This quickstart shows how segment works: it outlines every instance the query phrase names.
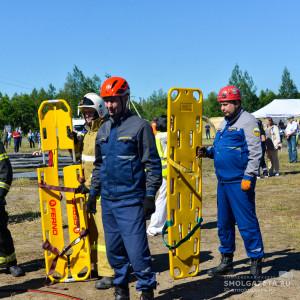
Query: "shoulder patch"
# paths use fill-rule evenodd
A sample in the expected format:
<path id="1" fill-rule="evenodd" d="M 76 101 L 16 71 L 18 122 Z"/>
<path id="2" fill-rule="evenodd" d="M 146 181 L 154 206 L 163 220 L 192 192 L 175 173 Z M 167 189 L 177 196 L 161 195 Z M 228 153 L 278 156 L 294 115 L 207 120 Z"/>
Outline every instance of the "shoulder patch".
<path id="1" fill-rule="evenodd" d="M 228 127 L 228 131 L 237 131 L 237 127 Z"/>
<path id="2" fill-rule="evenodd" d="M 254 136 L 259 137 L 260 135 L 260 129 L 257 127 L 253 129 L 253 132 Z"/>

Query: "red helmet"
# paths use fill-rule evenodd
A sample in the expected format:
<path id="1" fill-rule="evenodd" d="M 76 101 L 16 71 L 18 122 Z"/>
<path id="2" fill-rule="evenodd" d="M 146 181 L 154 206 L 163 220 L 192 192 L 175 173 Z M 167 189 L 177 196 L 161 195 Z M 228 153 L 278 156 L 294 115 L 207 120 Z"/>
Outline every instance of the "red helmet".
<path id="1" fill-rule="evenodd" d="M 103 98 L 108 97 L 121 96 L 129 95 L 130 93 L 130 89 L 128 84 L 126 80 L 120 77 L 111 77 L 107 79 L 106 79 L 102 85 L 101 88 L 100 92 L 100 96 Z"/>
<path id="2" fill-rule="evenodd" d="M 241 96 L 240 91 L 237 87 L 230 85 L 232 86 L 226 86 L 220 89 L 219 93 L 217 98 L 218 102 L 235 101 L 241 101 Z"/>

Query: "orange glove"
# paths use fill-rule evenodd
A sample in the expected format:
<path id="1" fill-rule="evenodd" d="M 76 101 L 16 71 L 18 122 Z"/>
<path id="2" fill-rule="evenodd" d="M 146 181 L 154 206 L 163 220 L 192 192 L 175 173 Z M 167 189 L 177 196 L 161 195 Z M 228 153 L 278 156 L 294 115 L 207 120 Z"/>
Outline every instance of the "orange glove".
<path id="1" fill-rule="evenodd" d="M 244 191 L 249 191 L 251 188 L 251 181 L 249 180 L 243 179 L 241 183 L 241 189 Z"/>

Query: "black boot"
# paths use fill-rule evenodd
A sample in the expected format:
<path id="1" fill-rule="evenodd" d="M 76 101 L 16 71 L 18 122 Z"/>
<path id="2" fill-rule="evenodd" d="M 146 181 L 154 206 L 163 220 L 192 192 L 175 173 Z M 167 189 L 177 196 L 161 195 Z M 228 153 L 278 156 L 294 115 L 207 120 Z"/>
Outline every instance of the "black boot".
<path id="1" fill-rule="evenodd" d="M 115 289 L 115 300 L 128 300 L 130 299 L 129 294 L 129 289 L 127 285 L 127 287 L 121 286 L 116 286 Z"/>
<path id="2" fill-rule="evenodd" d="M 102 278 L 96 281 L 95 285 L 96 289 L 108 289 L 112 287 L 113 287 L 113 277 L 107 277 L 103 276 Z"/>
<path id="3" fill-rule="evenodd" d="M 250 271 L 250 275 L 252 276 L 254 280 L 259 280 L 259 279 L 262 275 L 262 258 L 258 258 L 260 259 L 251 259 Z"/>
<path id="4" fill-rule="evenodd" d="M 26 275 L 25 274 L 24 270 L 19 266 L 17 265 L 12 265 L 14 266 L 9 266 L 7 269 L 10 274 L 14 277 L 18 277 Z"/>
<path id="5" fill-rule="evenodd" d="M 153 289 L 148 289 L 150 290 L 143 290 L 141 296 L 140 295 L 140 300 L 153 300 L 154 298 L 154 293 Z"/>
<path id="6" fill-rule="evenodd" d="M 233 274 L 233 254 L 222 254 L 221 260 L 220 264 L 216 267 L 209 270 L 208 271 L 208 276 L 213 277 L 219 275 L 224 275 Z"/>

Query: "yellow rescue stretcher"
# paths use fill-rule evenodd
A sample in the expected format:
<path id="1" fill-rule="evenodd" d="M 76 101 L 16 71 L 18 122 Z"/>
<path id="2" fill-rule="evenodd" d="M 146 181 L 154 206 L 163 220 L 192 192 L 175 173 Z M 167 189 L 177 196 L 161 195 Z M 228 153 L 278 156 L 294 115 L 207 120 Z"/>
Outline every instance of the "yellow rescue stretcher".
<path id="1" fill-rule="evenodd" d="M 169 249 L 169 260 L 171 276 L 175 279 L 179 279 L 197 275 L 199 271 L 200 239 L 200 227 L 202 220 L 202 180 L 201 167 L 196 156 L 197 149 L 202 143 L 202 93 L 200 89 L 178 88 L 171 88 L 168 93 L 168 120 L 167 163 L 167 221 L 163 229 L 163 239 L 166 245 Z M 168 236 L 168 242 L 165 241 L 164 236 L 167 232 Z"/>
<path id="2" fill-rule="evenodd" d="M 90 253 L 90 246 L 88 237 L 87 222 L 87 216 L 84 207 L 86 199 L 84 195 L 76 192 L 76 189 L 82 181 L 83 173 L 81 165 L 75 162 L 75 155 L 74 142 L 70 133 L 72 132 L 72 117 L 70 108 L 68 104 L 65 100 L 60 99 L 58 100 L 47 100 L 42 102 L 39 108 L 38 113 L 40 129 L 41 145 L 41 149 L 43 157 L 43 166 L 37 169 L 42 227 L 43 237 L 43 245 L 47 276 L 53 282 L 66 282 L 84 280 L 88 278 L 91 272 Z M 63 173 L 64 183 L 60 187 L 58 169 L 58 150 L 63 150 L 72 151 L 73 160 L 73 164 L 63 168 Z M 46 154 L 48 151 L 48 157 L 46 162 Z M 65 226 L 69 229 L 64 231 Z"/>

